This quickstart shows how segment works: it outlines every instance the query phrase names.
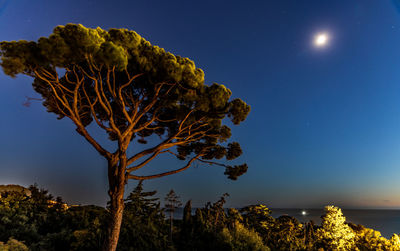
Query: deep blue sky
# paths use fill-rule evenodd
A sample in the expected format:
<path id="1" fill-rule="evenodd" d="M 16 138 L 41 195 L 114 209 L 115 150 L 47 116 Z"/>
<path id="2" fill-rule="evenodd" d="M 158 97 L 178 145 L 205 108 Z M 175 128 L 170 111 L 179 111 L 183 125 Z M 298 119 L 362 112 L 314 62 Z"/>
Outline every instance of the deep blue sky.
<path id="1" fill-rule="evenodd" d="M 225 192 L 230 193 L 227 206 L 240 206 L 252 203 L 264 203 L 270 207 L 321 207 L 327 204 L 349 207 L 400 208 L 400 14 L 398 1 L 381 0 L 291 1 L 155 1 L 0 0 L 0 40 L 34 40 L 50 34 L 55 26 L 70 23 L 79 23 L 91 27 L 133 29 L 151 42 L 175 54 L 190 58 L 205 71 L 206 83 L 222 83 L 232 90 L 234 97 L 240 97 L 252 106 L 252 110 L 247 120 L 233 130 L 233 139 L 241 142 L 244 152 L 238 162 L 248 162 L 249 171 L 237 181 L 227 180 L 219 167 L 200 166 L 176 175 L 144 183 L 146 189 L 158 189 L 161 199 L 172 187 L 183 200 L 192 199 L 196 207 L 208 201 L 214 201 Z M 0 72 L 0 81 L 3 89 L 0 93 L 0 183 L 38 184 L 72 203 L 104 205 L 107 199 L 106 163 L 74 130 L 72 123 L 66 119 L 59 121 L 37 101 L 28 108 L 24 106 L 25 96 L 38 97 L 31 88 L 31 79 L 20 75 L 14 80 Z M 320 31 L 329 32 L 331 39 L 329 45 L 321 50 L 312 46 L 313 36 Z M 150 166 L 148 172 L 171 169 L 182 163 L 160 159 Z M 135 186 L 135 181 L 130 181 L 128 191 Z"/>

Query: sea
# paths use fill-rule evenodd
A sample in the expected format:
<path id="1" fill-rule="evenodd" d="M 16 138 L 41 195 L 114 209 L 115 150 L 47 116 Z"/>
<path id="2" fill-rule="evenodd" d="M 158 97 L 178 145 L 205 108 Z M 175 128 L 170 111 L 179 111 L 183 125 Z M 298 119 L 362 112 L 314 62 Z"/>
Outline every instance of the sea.
<path id="1" fill-rule="evenodd" d="M 389 238 L 394 234 L 392 233 L 400 234 L 400 210 L 390 210 L 382 209 L 378 210 L 366 209 L 342 209 L 343 215 L 346 217 L 346 221 L 356 224 L 360 224 L 368 228 L 376 230 L 380 232 L 382 236 Z M 291 209 L 274 208 L 270 209 L 272 212 L 271 217 L 278 218 L 279 216 L 286 215 L 295 217 L 300 223 L 304 223 L 308 222 L 312 220 L 317 225 L 321 224 L 321 216 L 324 215 L 324 209 Z M 174 214 L 174 219 L 181 219 L 183 214 L 183 208 L 178 208 Z M 194 214 L 196 208 L 192 208 L 192 213 Z"/>

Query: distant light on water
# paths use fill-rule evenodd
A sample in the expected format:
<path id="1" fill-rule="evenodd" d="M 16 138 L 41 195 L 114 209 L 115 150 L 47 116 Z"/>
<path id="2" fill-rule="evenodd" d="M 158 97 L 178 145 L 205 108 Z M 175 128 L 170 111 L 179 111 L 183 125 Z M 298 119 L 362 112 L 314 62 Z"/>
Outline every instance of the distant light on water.
<path id="1" fill-rule="evenodd" d="M 306 216 L 308 214 L 306 210 L 302 210 L 301 213 L 301 215 Z"/>

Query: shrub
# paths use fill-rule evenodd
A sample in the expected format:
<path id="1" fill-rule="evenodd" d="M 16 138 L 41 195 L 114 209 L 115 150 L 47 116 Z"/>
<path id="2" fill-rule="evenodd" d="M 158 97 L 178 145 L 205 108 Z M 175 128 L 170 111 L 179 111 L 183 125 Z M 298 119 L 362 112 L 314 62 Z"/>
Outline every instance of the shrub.
<path id="1" fill-rule="evenodd" d="M 349 224 L 352 228 L 356 235 L 355 237 L 356 243 L 356 247 L 362 251 L 366 250 L 387 251 L 400 251 L 400 240 L 398 235 L 394 234 L 390 240 L 389 240 L 382 236 L 380 232 L 372 229 L 367 228 L 361 225 Z"/>
<path id="2" fill-rule="evenodd" d="M 261 237 L 254 230 L 250 230 L 246 228 L 240 223 L 236 223 L 234 228 L 230 231 L 228 228 L 224 228 L 221 233 L 221 237 L 226 243 L 230 245 L 232 251 L 269 251 L 270 249 L 266 246 L 265 246 Z"/>
<path id="3" fill-rule="evenodd" d="M 5 245 L 3 242 L 0 242 L 0 251 L 27 251 L 29 250 L 27 246 L 24 243 L 14 239 L 10 238 Z"/>
<path id="4" fill-rule="evenodd" d="M 351 250 L 355 245 L 355 235 L 352 229 L 345 223 L 345 219 L 340 208 L 333 206 L 325 206 L 325 215 L 322 216 L 322 221 L 321 228 L 317 229 L 316 231 L 317 245 L 326 249 L 331 250 Z"/>

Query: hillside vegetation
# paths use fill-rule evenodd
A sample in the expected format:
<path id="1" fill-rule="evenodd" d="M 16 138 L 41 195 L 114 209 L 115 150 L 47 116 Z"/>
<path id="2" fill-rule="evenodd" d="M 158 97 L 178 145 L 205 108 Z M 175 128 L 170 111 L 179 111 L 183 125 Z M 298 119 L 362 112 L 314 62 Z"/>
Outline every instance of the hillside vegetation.
<path id="1" fill-rule="evenodd" d="M 120 239 L 118 245 L 118 250 L 257 250 L 380 250 L 400 251 L 400 238 L 396 233 L 389 239 L 385 238 L 377 231 L 358 225 L 347 223 L 340 208 L 333 206 L 326 206 L 321 225 L 315 225 L 312 221 L 302 225 L 294 217 L 284 216 L 273 218 L 269 209 L 263 205 L 250 205 L 239 210 L 232 208 L 227 211 L 224 207 L 226 196 L 222 196 L 216 203 L 208 203 L 202 208 L 197 209 L 193 216 L 190 200 L 185 204 L 183 219 L 174 219 L 172 227 L 160 205 L 159 199 L 154 197 L 157 191 L 144 191 L 141 182 L 126 199 Z M 65 207 L 61 198 L 54 199 L 46 190 L 40 189 L 35 185 L 29 187 L 30 195 L 26 193 L 24 189 L 14 190 L 8 190 L 1 193 L 0 204 L 0 250 L 100 250 L 104 243 L 106 227 L 109 209 L 97 206 L 79 206 Z"/>

